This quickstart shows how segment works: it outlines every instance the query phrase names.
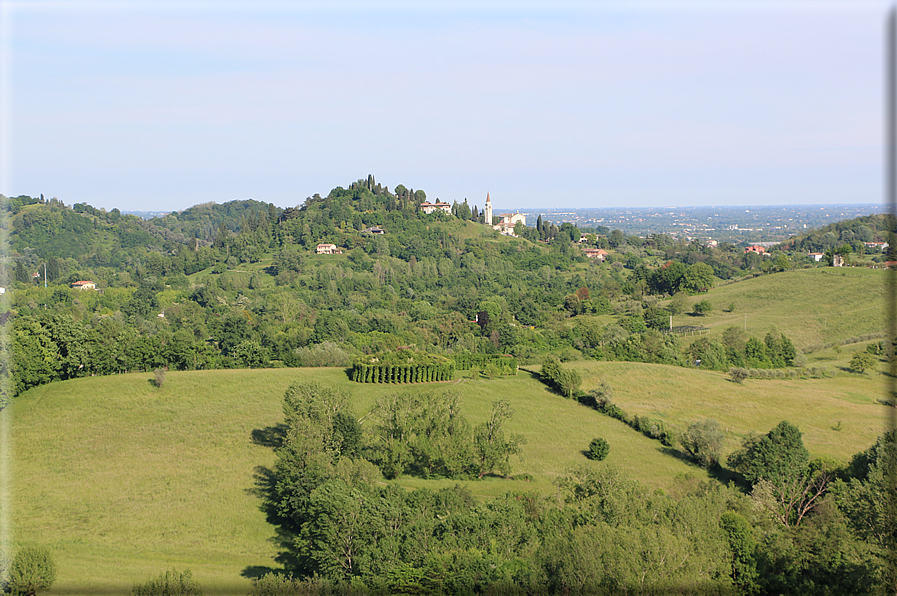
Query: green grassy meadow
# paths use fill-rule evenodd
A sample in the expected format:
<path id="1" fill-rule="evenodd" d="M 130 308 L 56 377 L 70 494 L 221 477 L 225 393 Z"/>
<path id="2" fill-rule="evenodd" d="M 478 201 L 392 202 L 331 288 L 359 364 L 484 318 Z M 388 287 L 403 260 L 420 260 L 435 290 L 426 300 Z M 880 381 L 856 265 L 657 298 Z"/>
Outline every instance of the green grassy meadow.
<path id="1" fill-rule="evenodd" d="M 604 436 L 613 446 L 607 462 L 617 465 L 650 487 L 668 488 L 677 474 L 689 473 L 706 478 L 704 471 L 663 454 L 661 446 L 614 420 L 553 394 L 527 373 L 503 381 L 460 376 L 456 383 L 409 386 L 358 385 L 350 382 L 342 369 L 272 369 L 181 372 L 169 372 L 161 390 L 150 384 L 151 373 L 79 379 L 35 388 L 18 398 L 11 408 L 13 447 L 12 487 L 14 542 L 45 545 L 54 550 L 60 574 L 51 593 L 126 593 L 132 585 L 169 568 L 190 569 L 209 593 L 248 593 L 251 573 L 277 566 L 276 528 L 266 521 L 257 492 L 257 467 L 270 468 L 275 460 L 271 448 L 253 443 L 253 433 L 281 422 L 281 396 L 290 383 L 303 378 L 338 384 L 350 389 L 357 414 L 364 415 L 381 394 L 399 391 L 441 391 L 449 387 L 462 391 L 465 414 L 473 425 L 485 419 L 494 399 L 508 399 L 516 411 L 507 431 L 522 433 L 527 440 L 522 459 L 513 462 L 514 475 L 530 474 L 531 481 L 491 479 L 463 482 L 478 498 L 488 498 L 509 490 L 552 492 L 552 480 L 574 463 L 587 461 L 581 453 L 595 436 Z M 452 486 L 456 481 L 401 478 L 396 482 L 409 488 Z"/>
<path id="2" fill-rule="evenodd" d="M 480 500 L 511 490 L 553 493 L 552 481 L 571 465 L 586 461 L 582 453 L 592 438 L 600 435 L 612 445 L 607 461 L 651 488 L 668 489 L 681 473 L 706 478 L 706 472 L 665 453 L 664 447 L 615 420 L 552 393 L 524 370 L 514 379 L 486 379 L 460 372 L 455 383 L 407 386 L 351 384 L 342 369 L 270 369 L 170 372 L 161 390 L 152 385 L 150 373 L 79 379 L 35 388 L 18 398 L 11 408 L 14 462 L 12 487 L 14 539 L 18 544 L 41 544 L 53 548 L 60 574 L 51 593 L 120 593 L 168 568 L 189 569 L 209 593 L 248 593 L 252 574 L 277 567 L 276 528 L 267 522 L 257 491 L 257 472 L 275 462 L 271 448 L 253 442 L 253 433 L 281 422 L 281 396 L 291 382 L 305 379 L 341 385 L 350 390 L 357 415 L 367 414 L 379 395 L 398 391 L 437 392 L 452 388 L 461 392 L 466 416 L 474 425 L 487 417 L 494 399 L 509 399 L 516 413 L 506 430 L 523 434 L 527 441 L 521 459 L 512 462 L 514 476 L 529 475 L 530 479 L 462 481 Z M 587 389 L 602 378 L 614 385 L 615 401 L 630 412 L 661 418 L 673 426 L 684 426 L 693 419 L 712 416 L 728 428 L 730 450 L 747 432 L 765 432 L 783 418 L 799 424 L 810 452 L 843 460 L 872 443 L 883 427 L 883 407 L 875 403 L 880 385 L 876 378 L 845 377 L 821 380 L 751 381 L 739 386 L 717 373 L 658 365 L 589 362 L 577 364 Z M 408 488 L 452 486 L 457 481 L 405 478 L 395 481 Z M 842 430 L 831 429 L 840 419 Z"/>
<path id="3" fill-rule="evenodd" d="M 745 329 L 748 336 L 764 337 L 773 327 L 790 337 L 798 349 L 811 345 L 827 343 L 865 334 L 884 331 L 885 300 L 887 295 L 886 278 L 888 271 L 878 269 L 825 267 L 782 272 L 718 286 L 707 293 L 688 298 L 689 312 L 694 303 L 707 298 L 715 309 L 707 316 L 680 315 L 673 318 L 673 325 L 701 325 L 709 327 L 711 336 L 721 335 L 727 327 L 736 326 Z M 733 312 L 726 312 L 732 303 L 736 307 Z"/>
<path id="4" fill-rule="evenodd" d="M 583 389 L 593 388 L 602 379 L 613 387 L 613 401 L 630 414 L 654 418 L 681 432 L 692 422 L 706 418 L 716 419 L 726 431 L 728 442 L 724 454 L 739 448 L 742 439 L 752 433 L 763 435 L 783 419 L 799 426 L 811 457 L 828 457 L 847 462 L 852 455 L 868 447 L 884 431 L 888 408 L 876 401 L 886 396 L 885 378 L 877 371 L 861 374 L 845 374 L 823 379 L 747 379 L 741 384 L 733 382 L 724 373 L 661 365 L 618 362 L 582 362 L 574 366 L 583 375 Z"/>

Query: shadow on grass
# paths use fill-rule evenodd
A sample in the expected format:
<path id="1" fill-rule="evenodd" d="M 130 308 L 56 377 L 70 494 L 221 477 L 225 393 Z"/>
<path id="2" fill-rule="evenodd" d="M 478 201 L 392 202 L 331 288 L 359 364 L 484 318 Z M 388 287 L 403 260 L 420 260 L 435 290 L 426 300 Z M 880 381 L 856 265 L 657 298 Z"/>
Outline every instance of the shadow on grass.
<path id="1" fill-rule="evenodd" d="M 671 447 L 663 447 L 660 452 L 675 458 L 696 468 L 705 469 L 709 476 L 715 480 L 727 485 L 733 484 L 738 488 L 745 492 L 750 493 L 750 485 L 741 474 L 717 464 L 709 468 L 705 468 L 698 463 L 687 453 L 681 450 Z"/>
<path id="2" fill-rule="evenodd" d="M 520 366 L 517 373 L 522 372 L 529 374 L 531 379 L 539 381 L 541 378 L 540 374 L 530 369 Z"/>
<path id="3" fill-rule="evenodd" d="M 268 539 L 278 548 L 279 552 L 274 561 L 283 566 L 279 568 L 258 565 L 245 567 L 241 575 L 248 578 L 257 579 L 269 573 L 286 574 L 298 569 L 299 563 L 295 543 L 295 535 L 290 529 L 290 521 L 280 515 L 277 505 L 278 501 L 277 488 L 278 478 L 275 470 L 262 466 L 256 466 L 253 471 L 253 487 L 245 489 L 246 493 L 260 499 L 259 510 L 265 514 L 267 523 L 275 527 L 275 535 Z M 274 449 L 282 446 L 287 430 L 287 425 L 279 424 L 251 431 L 251 441 L 255 444 Z"/>
<path id="4" fill-rule="evenodd" d="M 276 449 L 281 446 L 286 435 L 287 427 L 285 424 L 280 423 L 260 429 L 252 429 L 251 436 L 252 443 L 261 446 Z"/>
<path id="5" fill-rule="evenodd" d="M 250 579 L 259 579 L 265 575 L 272 574 L 284 576 L 291 575 L 286 569 L 276 568 L 264 566 L 248 566 L 241 571 L 240 575 Z"/>
<path id="6" fill-rule="evenodd" d="M 255 466 L 253 477 L 255 486 L 244 491 L 260 499 L 259 509 L 266 515 L 266 521 L 275 527 L 275 535 L 268 539 L 280 550 L 274 561 L 284 566 L 280 568 L 275 568 L 264 566 L 248 566 L 241 572 L 242 576 L 256 579 L 268 573 L 284 574 L 298 568 L 298 561 L 294 543 L 295 536 L 287 527 L 287 520 L 280 516 L 276 503 L 276 493 L 277 477 L 274 471 L 263 466 Z"/>
<path id="7" fill-rule="evenodd" d="M 566 396 L 559 390 L 544 382 L 541 374 L 529 369 L 519 367 L 517 371 L 529 374 L 530 378 L 533 380 L 541 382 L 545 390 L 550 393 L 566 399 L 572 399 L 577 400 L 576 396 Z"/>
<path id="8" fill-rule="evenodd" d="M 679 460 L 696 467 L 701 467 L 691 456 L 679 449 L 672 447 L 662 446 L 658 449 L 664 454 L 673 457 Z"/>

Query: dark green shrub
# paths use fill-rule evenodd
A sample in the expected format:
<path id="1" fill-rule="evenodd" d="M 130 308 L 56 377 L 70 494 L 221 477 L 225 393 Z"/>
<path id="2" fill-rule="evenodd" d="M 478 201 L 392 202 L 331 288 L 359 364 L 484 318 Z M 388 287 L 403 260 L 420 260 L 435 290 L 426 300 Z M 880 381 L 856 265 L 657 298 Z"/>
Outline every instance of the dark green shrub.
<path id="1" fill-rule="evenodd" d="M 595 438 L 590 442 L 587 457 L 594 460 L 599 461 L 605 459 L 609 452 L 609 444 L 602 438 Z"/>

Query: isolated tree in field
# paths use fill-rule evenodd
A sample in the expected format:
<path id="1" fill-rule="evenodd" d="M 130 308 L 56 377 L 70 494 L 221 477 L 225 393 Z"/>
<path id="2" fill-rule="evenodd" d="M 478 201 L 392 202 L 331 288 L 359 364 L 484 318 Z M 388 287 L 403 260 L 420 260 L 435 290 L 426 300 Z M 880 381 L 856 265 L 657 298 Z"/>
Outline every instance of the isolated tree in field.
<path id="1" fill-rule="evenodd" d="M 712 305 L 709 300 L 705 300 L 698 301 L 694 306 L 693 313 L 696 315 L 703 316 L 710 313 L 713 309 Z"/>
<path id="2" fill-rule="evenodd" d="M 740 384 L 750 375 L 748 369 L 741 367 L 731 367 L 729 370 L 729 374 L 732 379 L 736 382 Z"/>
<path id="3" fill-rule="evenodd" d="M 850 360 L 849 366 L 850 370 L 859 373 L 863 373 L 865 370 L 873 367 L 876 359 L 874 355 L 866 351 L 857 351 Z"/>
<path id="4" fill-rule="evenodd" d="M 48 590 L 56 580 L 57 571 L 55 562 L 50 551 L 45 547 L 32 547 L 21 548 L 13 557 L 11 566 L 6 559 L 0 567 L 0 581 L 4 592 L 16 595 L 27 595 L 32 596 L 38 592 Z"/>
<path id="5" fill-rule="evenodd" d="M 718 465 L 720 456 L 725 443 L 725 436 L 718 422 L 711 419 L 693 422 L 683 434 L 680 440 L 683 447 L 695 461 L 708 468 Z"/>
<path id="6" fill-rule="evenodd" d="M 509 459 L 511 455 L 519 454 L 524 440 L 522 436 L 516 434 L 506 439 L 503 427 L 504 422 L 512 417 L 513 411 L 507 401 L 501 400 L 493 403 L 492 412 L 489 420 L 477 426 L 474 432 L 474 448 L 479 470 L 477 477 L 481 478 L 487 474 L 497 470 L 501 475 L 506 476 L 510 473 L 510 466 Z"/>

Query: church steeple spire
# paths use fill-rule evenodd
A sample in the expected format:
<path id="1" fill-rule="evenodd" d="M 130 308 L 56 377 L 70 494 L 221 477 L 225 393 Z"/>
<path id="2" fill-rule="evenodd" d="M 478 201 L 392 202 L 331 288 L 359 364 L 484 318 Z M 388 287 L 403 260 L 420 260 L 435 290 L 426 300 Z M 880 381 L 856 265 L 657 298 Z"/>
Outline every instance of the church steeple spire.
<path id="1" fill-rule="evenodd" d="M 487 197 L 484 210 L 484 223 L 491 227 L 493 220 L 493 210 L 490 196 L 487 191 Z"/>

